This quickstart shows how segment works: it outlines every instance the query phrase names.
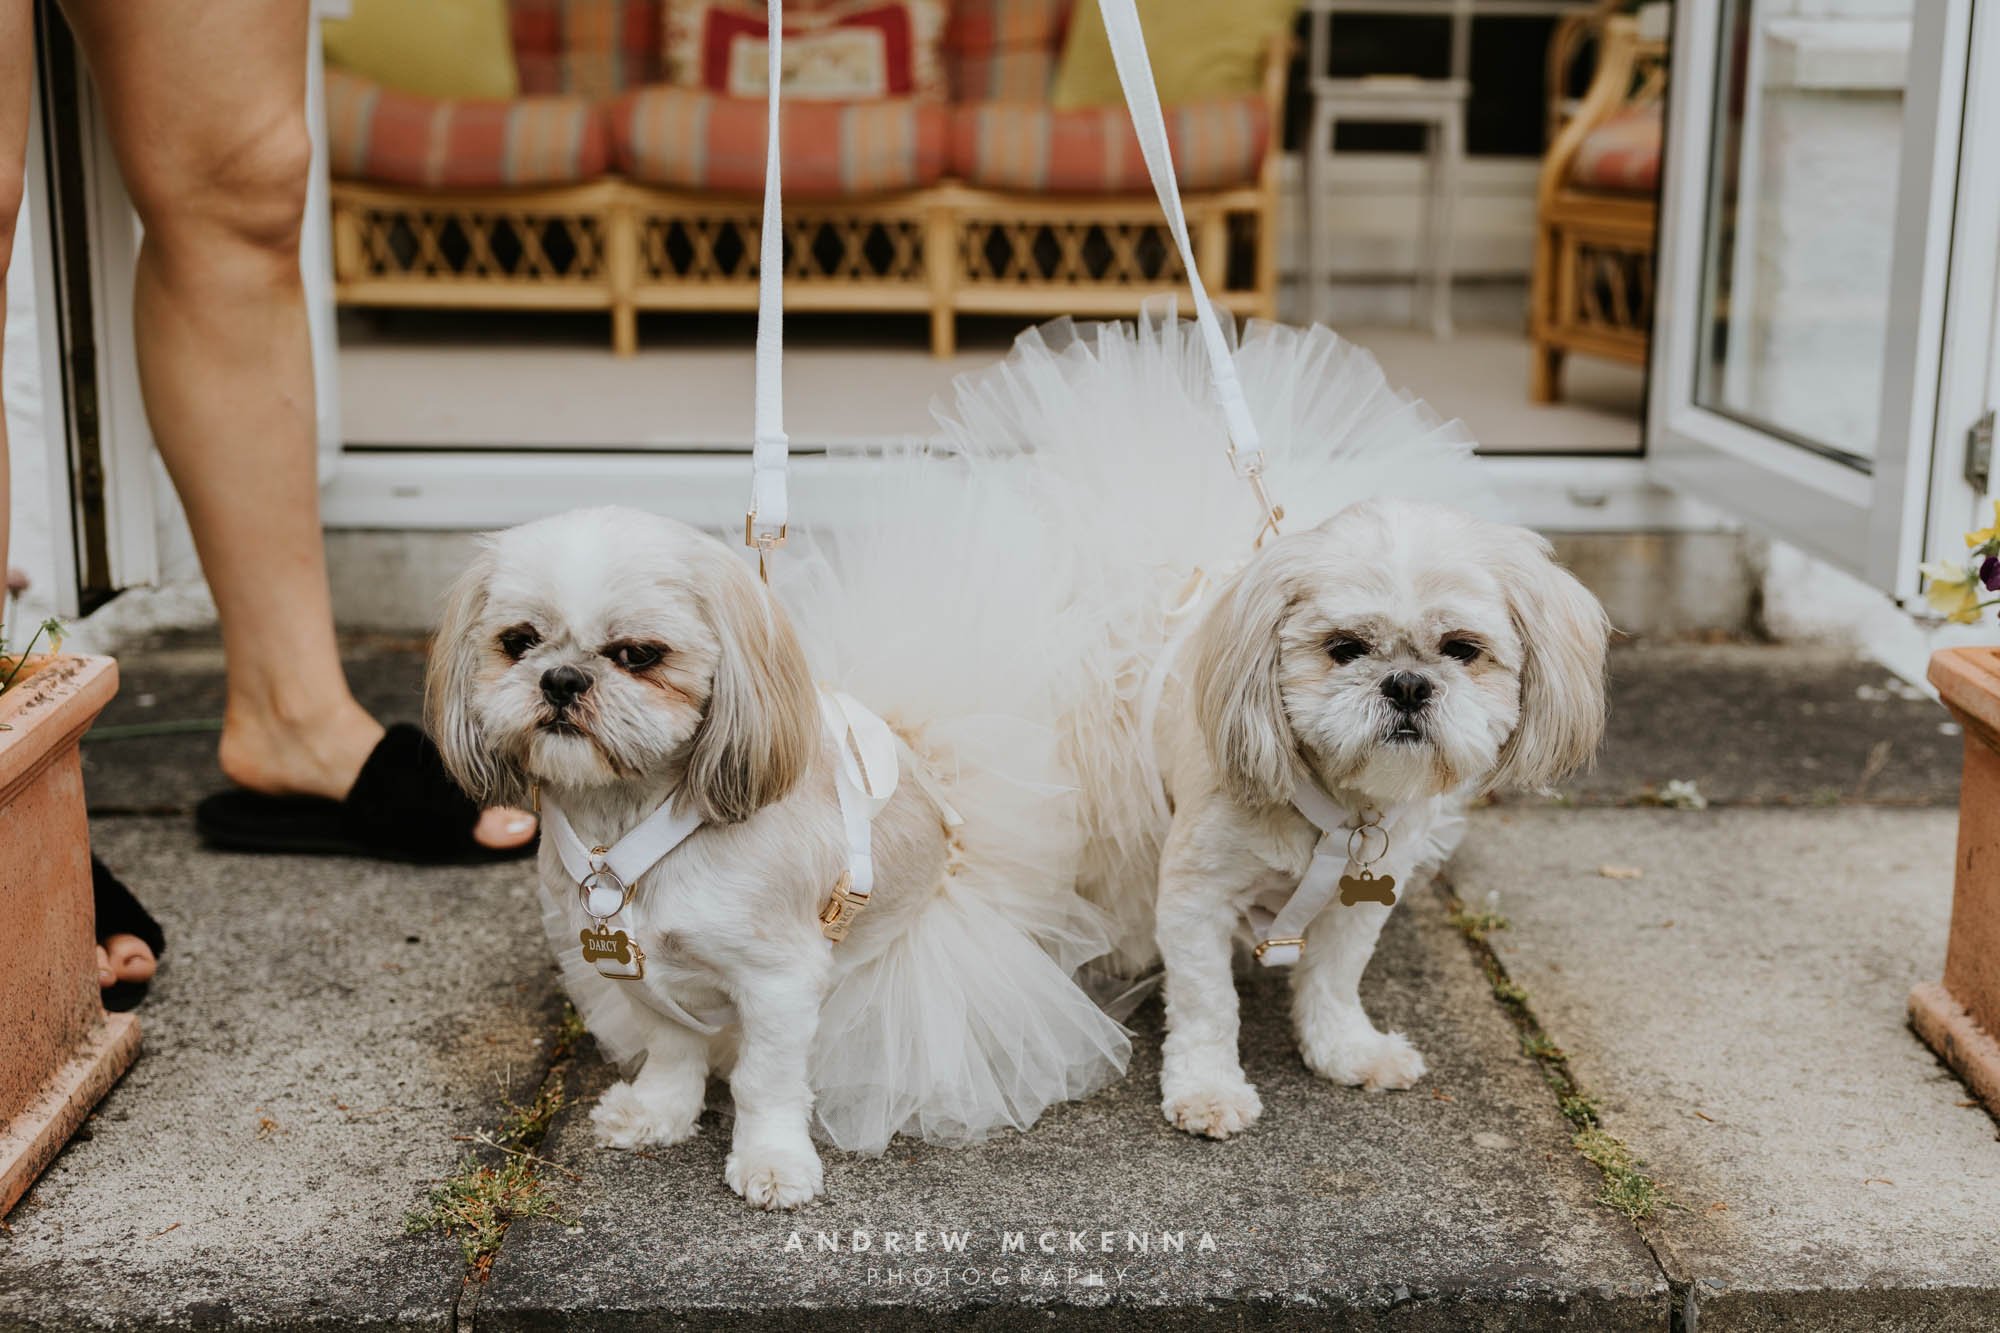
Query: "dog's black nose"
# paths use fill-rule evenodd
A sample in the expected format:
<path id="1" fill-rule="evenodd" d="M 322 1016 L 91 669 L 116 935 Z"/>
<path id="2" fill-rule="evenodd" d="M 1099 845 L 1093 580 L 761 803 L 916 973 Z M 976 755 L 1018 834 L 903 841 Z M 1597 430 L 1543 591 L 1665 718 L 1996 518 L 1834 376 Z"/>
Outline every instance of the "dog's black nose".
<path id="1" fill-rule="evenodd" d="M 1434 686 L 1430 678 L 1422 673 L 1398 671 L 1383 677 L 1380 686 L 1381 692 L 1399 712 L 1409 714 L 1419 711 L 1433 694 Z"/>
<path id="2" fill-rule="evenodd" d="M 558 709 L 562 709 L 588 690 L 591 683 L 591 677 L 580 668 L 570 665 L 561 665 L 545 671 L 540 680 L 540 688 L 545 700 Z"/>

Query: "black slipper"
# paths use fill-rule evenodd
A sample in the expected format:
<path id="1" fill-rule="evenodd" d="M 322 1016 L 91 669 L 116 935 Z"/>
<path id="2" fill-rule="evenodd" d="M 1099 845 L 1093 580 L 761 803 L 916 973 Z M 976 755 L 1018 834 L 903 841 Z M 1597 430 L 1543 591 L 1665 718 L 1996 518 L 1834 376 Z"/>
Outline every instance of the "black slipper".
<path id="1" fill-rule="evenodd" d="M 93 855 L 91 861 L 95 917 L 95 936 L 100 945 L 115 935 L 135 935 L 149 947 L 156 961 L 164 955 L 166 943 L 163 931 L 157 922 L 99 858 Z M 126 1012 L 136 1008 L 148 992 L 150 982 L 125 980 L 101 989 L 102 1006 L 109 1012 Z"/>
<path id="2" fill-rule="evenodd" d="M 415 725 L 392 725 L 365 762 L 345 800 L 299 796 L 273 796 L 238 788 L 209 796 L 195 808 L 197 832 L 212 847 L 236 851 L 361 857 L 402 862 L 472 864 L 520 859 L 534 853 L 535 839 L 516 849 L 489 849 L 472 837 L 481 811 L 452 781 L 434 744 Z"/>

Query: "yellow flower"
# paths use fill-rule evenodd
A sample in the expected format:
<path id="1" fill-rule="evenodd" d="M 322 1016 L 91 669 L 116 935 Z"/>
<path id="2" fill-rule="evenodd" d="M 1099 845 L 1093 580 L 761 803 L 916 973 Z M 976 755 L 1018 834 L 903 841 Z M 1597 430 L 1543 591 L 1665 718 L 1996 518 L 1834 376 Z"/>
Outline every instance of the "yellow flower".
<path id="1" fill-rule="evenodd" d="M 1968 549 L 1976 548 L 1994 539 L 2000 532 L 2000 500 L 1996 500 L 1994 505 L 1995 509 L 1995 520 L 1992 526 L 1966 534 L 1965 540 Z"/>
<path id="2" fill-rule="evenodd" d="M 1975 575 L 1964 566 L 1948 561 L 1933 561 L 1920 566 L 1920 572 L 1926 579 L 1925 597 L 1932 609 L 1952 623 L 1969 624 L 1979 620 L 1980 585 Z"/>

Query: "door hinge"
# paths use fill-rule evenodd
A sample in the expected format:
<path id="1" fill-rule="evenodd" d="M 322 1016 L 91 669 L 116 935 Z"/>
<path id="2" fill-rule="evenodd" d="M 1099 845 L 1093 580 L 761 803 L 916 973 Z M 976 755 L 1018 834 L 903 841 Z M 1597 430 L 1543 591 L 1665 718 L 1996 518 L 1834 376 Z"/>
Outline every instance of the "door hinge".
<path id="1" fill-rule="evenodd" d="M 1990 491 L 1996 418 L 1995 410 L 1989 408 L 1968 431 L 1963 476 L 1982 497 Z"/>

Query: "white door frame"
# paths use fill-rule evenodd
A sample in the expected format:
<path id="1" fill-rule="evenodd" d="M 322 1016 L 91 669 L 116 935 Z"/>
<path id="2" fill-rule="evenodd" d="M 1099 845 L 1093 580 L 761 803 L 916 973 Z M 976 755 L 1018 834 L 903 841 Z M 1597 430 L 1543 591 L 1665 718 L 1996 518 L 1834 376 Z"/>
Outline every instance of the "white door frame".
<path id="1" fill-rule="evenodd" d="M 34 283 L 44 429 L 56 569 L 52 599 L 60 615 L 75 616 L 122 587 L 155 581 L 159 568 L 151 437 L 139 391 L 131 314 L 138 231 L 87 72 L 66 33 L 49 32 L 50 5 L 38 14 L 25 189 Z M 58 143 L 52 115 L 75 127 L 75 141 Z M 101 523 L 86 520 L 88 510 L 101 512 Z"/>
<path id="2" fill-rule="evenodd" d="M 1703 281 L 1724 0 L 1677 0 L 1659 235 L 1657 322 L 1652 344 L 1647 463 L 1653 474 L 1897 596 L 1915 595 L 1932 477 L 1939 388 L 1961 149 L 1960 129 L 1970 48 L 1972 0 L 1920 0 L 1915 9 L 1905 95 L 1881 420 L 1870 472 L 1819 454 L 1697 405 L 1697 357 L 1705 336 Z"/>

